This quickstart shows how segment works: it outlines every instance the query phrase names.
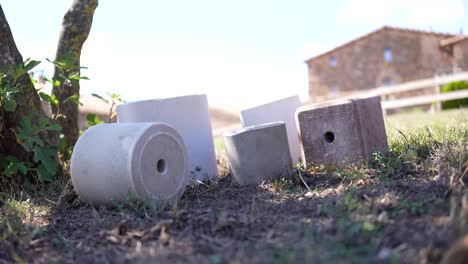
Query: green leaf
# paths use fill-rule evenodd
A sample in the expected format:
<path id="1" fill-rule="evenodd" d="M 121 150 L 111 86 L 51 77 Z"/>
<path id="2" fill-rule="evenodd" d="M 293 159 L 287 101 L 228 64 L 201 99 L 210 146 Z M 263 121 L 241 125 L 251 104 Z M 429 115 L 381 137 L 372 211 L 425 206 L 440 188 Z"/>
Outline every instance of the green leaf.
<path id="1" fill-rule="evenodd" d="M 25 175 L 27 173 L 28 169 L 25 163 L 20 161 L 19 160 L 17 157 L 9 155 L 5 158 L 8 163 L 4 170 L 4 174 L 9 177 L 18 173 L 20 173 L 23 175 Z"/>
<path id="2" fill-rule="evenodd" d="M 58 106 L 59 102 L 59 101 L 55 95 L 54 94 L 51 96 L 46 93 L 42 92 L 39 92 L 39 96 L 45 101 L 46 101 L 55 106 Z"/>
<path id="3" fill-rule="evenodd" d="M 4 109 L 8 112 L 14 112 L 16 110 L 17 104 L 15 100 L 13 99 L 6 98 L 4 106 Z"/>
<path id="4" fill-rule="evenodd" d="M 16 68 L 14 72 L 14 79 L 17 79 L 24 74 L 27 73 L 22 66 L 20 66 Z"/>
<path id="5" fill-rule="evenodd" d="M 16 136 L 17 139 L 20 144 L 28 151 L 32 151 L 32 149 L 37 145 L 42 147 L 44 143 L 40 137 L 36 135 L 38 128 L 34 126 L 31 124 L 31 120 L 27 117 L 23 117 L 20 121 L 20 125 L 18 128 L 18 132 Z"/>
<path id="6" fill-rule="evenodd" d="M 98 94 L 94 93 L 92 93 L 92 96 L 97 98 L 107 103 L 109 103 L 107 99 L 106 99 L 102 96 Z"/>
<path id="7" fill-rule="evenodd" d="M 55 173 L 53 174 L 49 172 L 43 164 L 40 164 L 37 168 L 37 173 L 38 179 L 42 182 L 49 182 L 53 180 L 53 175 L 54 177 Z"/>
<path id="8" fill-rule="evenodd" d="M 9 95 L 19 92 L 19 88 L 16 86 L 14 86 L 6 85 L 5 88 L 6 93 Z"/>
<path id="9" fill-rule="evenodd" d="M 20 142 L 19 143 L 28 151 L 32 151 L 35 145 L 39 146 L 43 146 L 44 144 L 42 140 L 39 136 L 35 135 L 31 135 L 23 133 L 19 132 L 21 133 L 18 133 L 17 138 Z"/>
<path id="10" fill-rule="evenodd" d="M 55 94 L 52 94 L 51 97 L 51 104 L 55 105 L 53 106 L 57 106 L 59 105 L 59 101 Z"/>
<path id="11" fill-rule="evenodd" d="M 68 101 L 72 101 L 79 105 L 83 105 L 82 104 L 79 100 L 79 96 L 77 95 L 73 95 L 64 100 L 64 104 L 65 103 Z"/>
<path id="12" fill-rule="evenodd" d="M 83 80 L 89 80 L 89 78 L 85 76 L 81 76 L 79 72 L 77 72 L 70 74 L 68 77 L 68 79 L 76 81 Z"/>
<path id="13" fill-rule="evenodd" d="M 43 128 L 46 130 L 60 131 L 63 128 L 58 124 L 51 124 L 53 125 L 49 125 Z"/>
<path id="14" fill-rule="evenodd" d="M 62 84 L 61 83 L 59 80 L 55 79 L 54 79 L 52 83 L 54 87 L 58 87 Z"/>
<path id="15" fill-rule="evenodd" d="M 35 162 L 41 162 L 42 164 L 48 172 L 55 175 L 57 168 L 58 164 L 55 160 L 56 154 L 57 156 L 57 151 L 53 149 L 45 147 L 35 146 L 33 150 L 34 154 L 33 158 Z"/>
<path id="16" fill-rule="evenodd" d="M 40 61 L 30 60 L 30 58 L 28 58 L 24 63 L 24 71 L 27 72 L 28 72 L 34 68 L 42 62 Z"/>
<path id="17" fill-rule="evenodd" d="M 95 114 L 89 114 L 86 116 L 87 122 L 88 120 L 87 124 L 89 128 L 90 127 L 95 125 L 104 123 L 104 121 L 103 121 Z"/>
<path id="18" fill-rule="evenodd" d="M 51 96 L 44 92 L 39 92 L 39 96 L 40 96 L 42 100 L 46 101 L 51 103 L 52 101 Z"/>
<path id="19" fill-rule="evenodd" d="M 31 120 L 27 117 L 23 117 L 20 121 L 20 128 L 26 132 L 28 132 L 28 133 L 32 132 L 32 127 Z"/>

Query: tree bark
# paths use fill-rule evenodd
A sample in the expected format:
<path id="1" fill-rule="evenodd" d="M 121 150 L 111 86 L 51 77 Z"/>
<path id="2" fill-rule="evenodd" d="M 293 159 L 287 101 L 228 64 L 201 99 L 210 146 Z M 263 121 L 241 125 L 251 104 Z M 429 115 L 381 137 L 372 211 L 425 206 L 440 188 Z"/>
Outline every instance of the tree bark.
<path id="1" fill-rule="evenodd" d="M 21 159 L 27 158 L 29 154 L 18 142 L 15 135 L 20 120 L 24 117 L 30 117 L 32 124 L 37 124 L 44 119 L 48 119 L 42 108 L 41 101 L 29 76 L 26 72 L 16 82 L 20 90 L 19 92 L 14 94 L 14 99 L 18 105 L 14 112 L 8 112 L 1 108 L 0 111 L 0 153 L 16 156 Z M 12 33 L 0 4 L 0 71 L 6 73 L 8 68 L 17 66 L 23 64 L 23 59 L 14 41 Z M 58 145 L 58 133 L 54 131 L 45 131 L 40 134 L 41 139 L 49 146 L 53 147 Z"/>
<path id="2" fill-rule="evenodd" d="M 56 54 L 56 61 L 61 61 L 66 60 L 72 64 L 72 68 L 68 71 L 62 72 L 64 76 L 68 77 L 72 72 L 80 72 L 80 59 L 82 47 L 90 32 L 94 13 L 98 5 L 98 0 L 74 0 L 70 8 L 63 18 L 61 31 Z M 79 80 L 73 80 L 69 83 L 65 82 L 64 78 L 60 76 L 60 70 L 55 66 L 54 73 L 54 79 L 60 81 L 60 85 L 53 88 L 53 93 L 60 101 L 59 109 L 52 105 L 52 112 L 61 114 L 58 118 L 59 123 L 62 127 L 62 131 L 67 147 L 73 147 L 79 135 L 78 120 L 78 104 L 72 100 L 65 101 L 72 96 L 79 96 L 80 89 Z"/>

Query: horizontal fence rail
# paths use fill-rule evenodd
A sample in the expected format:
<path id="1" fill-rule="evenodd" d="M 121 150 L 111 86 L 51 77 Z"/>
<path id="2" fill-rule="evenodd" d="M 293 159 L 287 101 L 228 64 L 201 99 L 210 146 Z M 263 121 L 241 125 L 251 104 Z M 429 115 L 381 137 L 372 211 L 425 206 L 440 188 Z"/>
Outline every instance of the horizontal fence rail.
<path id="1" fill-rule="evenodd" d="M 437 111 L 441 111 L 441 102 L 451 100 L 468 98 L 468 90 L 457 91 L 445 93 L 440 93 L 440 87 L 451 82 L 460 81 L 468 81 L 468 72 L 461 72 L 449 75 L 437 76 L 430 78 L 413 81 L 391 86 L 385 86 L 358 92 L 352 93 L 339 97 L 341 99 L 347 99 L 359 97 L 381 96 L 382 100 L 382 107 L 384 111 L 386 110 L 393 109 L 431 104 L 435 103 L 433 109 Z M 425 89 L 429 94 L 432 87 L 433 94 L 410 96 L 409 95 L 404 98 L 389 100 L 386 97 L 390 95 Z"/>
<path id="2" fill-rule="evenodd" d="M 468 72 L 462 72 L 450 75 L 438 76 L 431 78 L 408 82 L 401 84 L 388 87 L 380 87 L 370 90 L 367 95 L 379 95 L 381 96 L 391 94 L 404 92 L 422 89 L 433 87 L 439 87 L 451 82 L 466 80 L 468 80 Z"/>
<path id="3" fill-rule="evenodd" d="M 407 107 L 422 105 L 430 104 L 436 102 L 441 102 L 450 100 L 468 98 L 468 90 L 464 90 L 460 91 L 456 91 L 448 93 L 430 95 L 420 96 L 413 97 L 395 100 L 385 101 L 382 102 L 382 109 L 393 109 Z"/>

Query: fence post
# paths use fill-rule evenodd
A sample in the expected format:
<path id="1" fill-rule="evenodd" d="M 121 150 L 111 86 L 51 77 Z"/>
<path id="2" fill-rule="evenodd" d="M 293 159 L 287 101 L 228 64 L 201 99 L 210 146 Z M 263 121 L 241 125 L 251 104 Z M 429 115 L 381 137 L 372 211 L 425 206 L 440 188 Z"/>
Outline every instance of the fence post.
<path id="1" fill-rule="evenodd" d="M 438 97 L 438 96 L 440 93 L 440 85 L 441 81 L 439 77 L 440 76 L 436 74 L 434 77 L 434 88 L 433 86 L 434 96 L 435 94 L 437 99 L 431 105 L 431 112 L 440 112 L 442 108 L 441 106 L 441 102 Z"/>
<path id="2" fill-rule="evenodd" d="M 439 97 L 435 103 L 435 111 L 437 112 L 441 112 L 442 110 L 442 103 L 439 99 Z M 441 88 L 440 84 L 437 83 L 435 87 L 435 94 L 438 96 L 440 94 L 440 90 Z"/>

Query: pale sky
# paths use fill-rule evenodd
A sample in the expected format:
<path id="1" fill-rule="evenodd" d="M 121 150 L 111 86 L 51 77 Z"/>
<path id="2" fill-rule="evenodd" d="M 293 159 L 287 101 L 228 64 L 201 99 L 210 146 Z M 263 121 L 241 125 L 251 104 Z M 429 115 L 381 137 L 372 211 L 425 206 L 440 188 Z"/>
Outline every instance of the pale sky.
<path id="1" fill-rule="evenodd" d="M 82 94 L 113 92 L 118 93 L 127 101 L 201 93 L 207 93 L 211 104 L 223 104 L 241 107 L 251 106 L 294 94 L 300 95 L 304 100 L 307 95 L 308 81 L 306 59 L 386 25 L 441 32 L 457 33 L 461 30 L 468 34 L 467 0 L 341 0 L 335 1 L 283 0 L 100 0 L 94 19 L 91 33 L 82 51 L 82 65 L 90 68 L 83 73 L 92 80 L 81 82 Z M 73 0 L 0 0 L 20 51 L 25 59 L 29 57 L 43 61 L 35 70 L 44 70 L 49 78 L 52 74 L 52 68 L 44 58 L 53 59 L 63 16 Z"/>

